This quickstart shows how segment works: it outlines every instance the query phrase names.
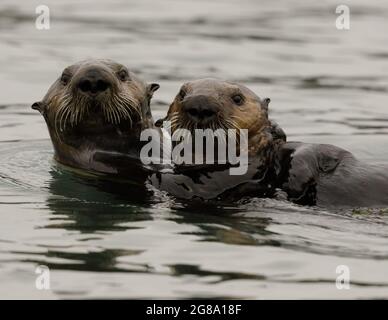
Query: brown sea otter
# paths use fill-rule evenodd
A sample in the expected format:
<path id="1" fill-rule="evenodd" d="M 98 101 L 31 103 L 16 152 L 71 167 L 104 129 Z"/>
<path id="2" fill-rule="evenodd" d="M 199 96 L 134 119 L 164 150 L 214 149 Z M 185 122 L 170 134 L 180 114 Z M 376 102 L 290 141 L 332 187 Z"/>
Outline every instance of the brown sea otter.
<path id="1" fill-rule="evenodd" d="M 142 167 L 139 157 L 140 150 L 145 142 L 140 141 L 139 137 L 142 130 L 153 127 L 153 120 L 150 108 L 150 101 L 154 92 L 160 87 L 157 83 L 147 84 L 123 65 L 110 60 L 86 60 L 67 67 L 49 89 L 42 101 L 33 104 L 32 108 L 38 110 L 43 116 L 46 122 L 55 151 L 55 158 L 59 163 L 72 167 L 102 173 L 117 174 L 121 175 L 127 173 L 135 180 L 137 174 L 144 176 L 144 172 L 140 170 L 134 170 L 134 167 Z"/>
<path id="2" fill-rule="evenodd" d="M 241 183 L 233 189 L 229 189 L 227 195 L 271 196 L 275 194 L 275 190 L 285 192 L 288 199 L 298 204 L 315 205 L 326 207 L 377 207 L 388 206 L 388 166 L 371 165 L 358 160 L 349 152 L 335 146 L 320 144 L 309 144 L 298 142 L 286 142 L 286 136 L 281 128 L 268 119 L 268 107 L 269 99 L 262 100 L 247 88 L 239 84 L 213 79 L 201 79 L 184 84 L 172 103 L 164 120 L 169 120 L 172 124 L 172 132 L 182 127 L 192 131 L 196 128 L 227 129 L 247 129 L 249 133 L 248 143 L 250 164 L 249 169 L 257 172 L 255 177 L 224 177 L 219 180 L 218 189 L 222 189 L 222 185 L 232 185 L 231 179 Z M 200 182 L 189 192 L 201 194 L 201 186 Z M 203 178 L 201 184 L 217 184 L 214 180 Z M 259 173 L 264 174 L 258 179 Z M 208 198 L 214 195 L 209 193 Z M 200 174 L 204 169 L 199 169 Z M 171 190 L 177 187 L 173 186 Z"/>
<path id="3" fill-rule="evenodd" d="M 269 197 L 273 196 L 276 190 L 275 186 L 276 170 L 275 161 L 276 151 L 286 138 L 282 129 L 268 118 L 268 98 L 261 99 L 253 92 L 241 84 L 213 79 L 200 79 L 184 84 L 170 106 L 166 117 L 156 123 L 160 126 L 167 121 L 171 127 L 172 135 L 182 129 L 187 130 L 192 133 L 191 144 L 195 146 L 196 130 L 234 130 L 238 133 L 244 128 L 247 133 L 247 146 L 239 145 L 239 154 L 246 153 L 248 160 L 248 165 L 245 172 L 233 175 L 229 169 L 233 164 L 207 163 L 202 164 L 194 163 L 177 165 L 174 170 L 177 175 L 172 179 L 168 176 L 159 175 L 159 180 L 154 175 L 153 184 L 159 188 L 179 197 L 207 199 L 234 199 L 252 195 L 253 196 Z M 203 150 L 194 150 L 195 153 L 208 151 L 205 146 Z"/>

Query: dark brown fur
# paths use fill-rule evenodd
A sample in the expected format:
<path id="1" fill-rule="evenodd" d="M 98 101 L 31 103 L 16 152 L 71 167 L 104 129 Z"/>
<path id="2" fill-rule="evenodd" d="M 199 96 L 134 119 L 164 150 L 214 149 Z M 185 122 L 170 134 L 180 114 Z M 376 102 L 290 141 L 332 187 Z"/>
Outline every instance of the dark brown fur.
<path id="1" fill-rule="evenodd" d="M 120 153 L 137 158 L 141 145 L 138 137 L 143 129 L 153 127 L 153 121 L 150 109 L 150 101 L 154 91 L 160 87 L 156 84 L 148 85 L 123 65 L 110 60 L 86 60 L 67 67 L 49 89 L 42 101 L 33 104 L 32 108 L 37 110 L 44 116 L 55 151 L 55 159 L 60 163 L 74 167 L 106 173 L 118 173 L 119 169 L 106 160 L 110 157 L 105 155 L 111 153 Z M 85 94 L 80 88 L 80 83 L 85 75 L 90 73 L 97 74 L 102 78 L 106 86 L 103 91 L 91 94 Z"/>

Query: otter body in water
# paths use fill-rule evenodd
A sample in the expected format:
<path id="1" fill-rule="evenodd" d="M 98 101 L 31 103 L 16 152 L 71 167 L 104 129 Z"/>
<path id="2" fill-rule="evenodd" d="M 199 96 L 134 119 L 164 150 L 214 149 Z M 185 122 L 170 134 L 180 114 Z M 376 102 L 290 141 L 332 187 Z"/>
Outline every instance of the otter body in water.
<path id="1" fill-rule="evenodd" d="M 362 162 L 353 156 L 350 152 L 332 145 L 320 144 L 312 144 L 297 142 L 286 142 L 277 152 L 277 161 L 281 167 L 277 183 L 279 187 L 287 193 L 289 200 L 302 205 L 315 205 L 323 207 L 388 207 L 388 166 L 374 165 Z"/>
<path id="2" fill-rule="evenodd" d="M 278 148 L 279 143 L 285 140 L 284 132 L 273 122 L 268 119 L 268 107 L 269 99 L 262 99 L 246 87 L 236 83 L 214 79 L 201 79 L 185 83 L 170 106 L 166 117 L 156 123 L 161 126 L 165 121 L 169 121 L 172 135 L 180 130 L 187 130 L 191 133 L 193 138 L 189 140 L 194 146 L 197 130 L 225 131 L 225 137 L 230 129 L 235 131 L 239 137 L 241 129 L 247 130 L 247 145 L 236 144 L 240 157 L 244 152 L 247 157 L 247 171 L 232 175 L 229 169 L 234 166 L 229 163 L 182 164 L 175 166 L 176 176 L 153 175 L 152 180 L 154 185 L 178 197 L 206 199 L 234 199 L 252 195 L 252 196 L 271 197 L 275 191 L 275 183 L 274 150 Z M 208 151 L 205 146 L 203 152 L 205 157 Z M 202 152 L 202 150 L 195 150 L 195 152 Z M 216 150 L 210 150 L 217 154 Z"/>
<path id="3" fill-rule="evenodd" d="M 268 119 L 268 107 L 269 99 L 262 100 L 244 86 L 234 83 L 213 79 L 202 79 L 184 84 L 171 105 L 165 119 L 171 121 L 173 131 L 182 128 L 193 130 L 197 128 L 225 129 L 247 129 L 249 134 L 248 143 L 249 165 L 247 174 L 242 176 L 227 176 L 226 172 L 213 174 L 210 180 L 211 165 L 205 171 L 201 168 L 197 170 L 196 183 L 189 186 L 182 183 L 178 186 L 174 181 L 168 188 L 172 193 L 183 186 L 189 195 L 200 195 L 204 198 L 214 198 L 214 193 L 206 193 L 209 188 L 201 187 L 212 183 L 220 196 L 223 186 L 228 186 L 224 194 L 228 197 L 241 196 L 263 196 L 270 197 L 282 190 L 290 201 L 300 204 L 327 207 L 381 207 L 388 206 L 388 166 L 371 165 L 360 161 L 347 151 L 332 145 L 286 142 L 286 135 L 276 123 Z M 175 171 L 183 170 L 185 166 L 179 166 Z"/>

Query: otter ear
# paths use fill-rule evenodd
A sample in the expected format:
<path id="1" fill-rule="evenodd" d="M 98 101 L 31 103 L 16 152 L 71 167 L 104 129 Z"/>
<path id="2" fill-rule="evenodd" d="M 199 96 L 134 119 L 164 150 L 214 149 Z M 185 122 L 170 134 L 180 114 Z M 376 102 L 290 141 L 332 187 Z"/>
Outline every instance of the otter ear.
<path id="1" fill-rule="evenodd" d="M 163 123 L 166 119 L 167 117 L 159 119 L 155 122 L 155 126 L 158 127 L 162 127 Z"/>
<path id="2" fill-rule="evenodd" d="M 263 102 L 261 103 L 263 107 L 267 110 L 268 110 L 269 102 L 270 104 L 271 100 L 270 98 L 265 98 L 261 101 Z"/>
<path id="3" fill-rule="evenodd" d="M 32 104 L 31 108 L 38 111 L 42 114 L 45 112 L 46 108 L 46 104 L 40 101 L 41 102 L 36 102 Z"/>
<path id="4" fill-rule="evenodd" d="M 160 87 L 160 85 L 156 83 L 152 83 L 148 85 L 147 88 L 149 97 L 152 97 L 154 92 L 158 90 Z"/>

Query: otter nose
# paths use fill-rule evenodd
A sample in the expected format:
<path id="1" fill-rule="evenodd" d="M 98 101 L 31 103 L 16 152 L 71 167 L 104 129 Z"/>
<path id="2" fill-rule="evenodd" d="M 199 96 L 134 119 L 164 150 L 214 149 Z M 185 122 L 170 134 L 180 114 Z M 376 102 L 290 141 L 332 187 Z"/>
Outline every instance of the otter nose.
<path id="1" fill-rule="evenodd" d="M 215 117 L 218 110 L 218 104 L 207 96 L 194 96 L 196 97 L 191 97 L 184 100 L 183 104 L 183 108 L 185 112 L 189 115 L 189 117 L 198 122 L 206 122 L 211 120 Z"/>
<path id="2" fill-rule="evenodd" d="M 93 69 L 89 70 L 80 78 L 77 86 L 80 91 L 87 94 L 91 95 L 95 95 L 102 92 L 106 91 L 109 87 L 110 83 L 103 73 L 97 69 Z"/>

